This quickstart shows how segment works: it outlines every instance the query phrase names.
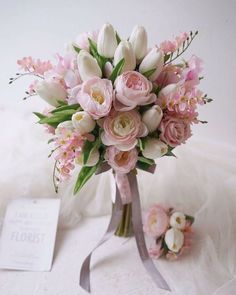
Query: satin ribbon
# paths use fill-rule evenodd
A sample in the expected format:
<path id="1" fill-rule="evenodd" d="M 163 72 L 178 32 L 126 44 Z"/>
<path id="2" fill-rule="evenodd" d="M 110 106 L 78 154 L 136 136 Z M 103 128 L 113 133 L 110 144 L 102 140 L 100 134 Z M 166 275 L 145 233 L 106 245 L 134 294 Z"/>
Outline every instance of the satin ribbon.
<path id="1" fill-rule="evenodd" d="M 153 262 L 149 256 L 144 236 L 143 230 L 141 210 L 140 198 L 138 189 L 137 178 L 134 173 L 130 172 L 127 176 L 128 178 L 131 191 L 132 199 L 132 221 L 134 234 L 136 242 L 140 257 L 145 268 L 157 286 L 159 288 L 170 291 L 169 287 L 165 280 L 160 273 L 156 268 Z M 95 248 L 93 249 L 83 262 L 80 273 L 80 286 L 89 293 L 91 291 L 90 284 L 90 267 L 91 257 L 94 251 L 111 237 L 113 236 L 119 224 L 121 219 L 123 206 L 119 190 L 116 184 L 116 195 L 115 202 L 110 221 L 107 230 L 102 238 Z"/>

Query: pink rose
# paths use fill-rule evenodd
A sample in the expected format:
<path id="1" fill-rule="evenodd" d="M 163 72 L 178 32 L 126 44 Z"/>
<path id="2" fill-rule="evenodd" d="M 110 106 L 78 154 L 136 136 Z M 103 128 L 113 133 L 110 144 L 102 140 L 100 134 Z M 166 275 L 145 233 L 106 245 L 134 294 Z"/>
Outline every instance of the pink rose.
<path id="1" fill-rule="evenodd" d="M 71 97 L 70 101 L 77 101 L 85 111 L 91 115 L 94 119 L 98 119 L 105 116 L 109 114 L 111 108 L 113 97 L 113 87 L 111 81 L 106 79 L 102 79 L 98 77 L 94 77 L 86 81 L 81 85 L 77 86 L 71 93 L 72 99 Z M 75 96 L 75 99 L 72 98 Z"/>
<path id="2" fill-rule="evenodd" d="M 108 146 L 115 145 L 119 150 L 126 151 L 133 149 L 137 143 L 137 138 L 140 137 L 146 136 L 148 133 L 147 127 L 142 123 L 141 118 L 138 112 L 134 110 L 127 112 L 118 112 L 114 111 L 110 113 L 109 117 L 106 117 L 103 123 L 103 127 L 104 131 L 101 135 L 102 143 Z"/>
<path id="3" fill-rule="evenodd" d="M 115 109 L 119 111 L 127 111 L 133 109 L 138 105 L 144 105 L 152 103 L 156 100 L 156 96 L 154 93 L 150 93 L 153 87 L 151 82 L 144 76 L 140 73 L 136 71 L 128 71 L 119 76 L 118 76 L 115 82 L 115 86 L 116 94 L 114 105 Z"/>
<path id="4" fill-rule="evenodd" d="M 169 218 L 166 211 L 162 206 L 158 205 L 152 205 L 148 210 L 144 216 L 144 224 L 143 228 L 144 232 L 150 236 L 155 238 L 159 237 L 166 232 L 167 229 L 169 225 Z"/>
<path id="5" fill-rule="evenodd" d="M 114 146 L 111 146 L 106 149 L 105 158 L 108 162 L 109 165 L 116 171 L 120 173 L 129 173 L 133 168 L 134 170 L 138 157 L 138 153 L 136 149 L 135 148 L 128 151 L 121 151 Z"/>
<path id="6" fill-rule="evenodd" d="M 161 132 L 160 139 L 172 147 L 175 147 L 181 144 L 186 142 L 187 139 L 191 136 L 191 132 L 190 125 L 189 121 L 179 117 L 171 115 L 166 115 L 163 120 L 162 120 L 159 128 Z"/>

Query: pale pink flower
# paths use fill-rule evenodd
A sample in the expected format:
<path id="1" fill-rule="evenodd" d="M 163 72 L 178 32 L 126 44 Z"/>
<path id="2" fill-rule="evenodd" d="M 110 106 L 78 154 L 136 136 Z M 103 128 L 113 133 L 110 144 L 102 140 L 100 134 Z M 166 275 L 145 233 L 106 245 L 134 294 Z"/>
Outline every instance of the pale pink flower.
<path id="1" fill-rule="evenodd" d="M 88 38 L 89 38 L 94 41 L 97 42 L 98 35 L 99 31 L 97 30 L 95 31 L 87 32 L 86 34 L 86 32 L 81 34 L 77 36 L 75 40 L 75 44 L 81 49 L 84 49 L 88 51 L 89 49 L 89 43 Z"/>
<path id="2" fill-rule="evenodd" d="M 191 135 L 190 123 L 188 121 L 181 118 L 172 114 L 166 114 L 160 124 L 159 129 L 161 131 L 160 138 L 164 142 L 172 147 L 175 147 L 181 144 L 186 142 L 186 141 Z"/>
<path id="3" fill-rule="evenodd" d="M 33 58 L 29 56 L 30 57 L 25 57 L 21 60 L 18 60 L 17 63 L 24 71 L 31 72 L 35 74 L 44 75 L 44 73 L 51 69 L 52 69 L 52 65 L 50 61 L 42 61 L 39 59 L 33 59 Z"/>
<path id="4" fill-rule="evenodd" d="M 163 41 L 160 45 L 160 48 L 163 52 L 165 54 L 174 53 L 172 52 L 176 51 L 177 47 L 177 43 L 174 41 L 167 40 Z"/>
<path id="5" fill-rule="evenodd" d="M 105 158 L 110 166 L 116 171 L 120 173 L 129 173 L 133 168 L 134 170 L 138 157 L 138 153 L 136 149 L 135 148 L 128 151 L 121 151 L 114 146 L 107 147 L 105 157 Z"/>
<path id="6" fill-rule="evenodd" d="M 127 111 L 133 109 L 138 105 L 144 105 L 152 103 L 156 100 L 156 96 L 154 93 L 150 93 L 153 87 L 151 82 L 144 76 L 140 73 L 136 71 L 128 71 L 119 76 L 118 76 L 115 82 L 115 86 L 116 94 L 114 104 L 115 109 L 121 111 Z"/>
<path id="7" fill-rule="evenodd" d="M 106 79 L 102 79 L 98 77 L 94 77 L 86 81 L 80 86 L 75 88 L 74 91 L 72 90 L 71 96 L 73 100 L 78 102 L 84 110 L 90 114 L 95 120 L 108 115 L 111 109 L 113 97 L 113 87 L 111 81 Z"/>
<path id="8" fill-rule="evenodd" d="M 161 245 L 162 247 L 161 242 L 157 243 L 156 243 L 149 248 L 148 250 L 150 257 L 154 259 L 158 259 L 163 253 L 164 249 L 161 247 Z"/>
<path id="9" fill-rule="evenodd" d="M 144 224 L 143 229 L 146 234 L 152 237 L 157 238 L 164 234 L 166 231 L 169 225 L 169 218 L 166 211 L 162 206 L 158 205 L 152 205 L 144 215 Z"/>
<path id="10" fill-rule="evenodd" d="M 175 40 L 177 44 L 178 47 L 180 47 L 187 39 L 189 37 L 189 33 L 185 32 L 182 32 L 180 35 L 175 38 Z"/>
<path id="11" fill-rule="evenodd" d="M 202 71 L 203 67 L 203 61 L 199 58 L 197 56 L 193 55 L 189 60 L 187 63 L 187 66 L 185 70 L 184 69 L 185 81 L 185 88 L 190 91 L 197 85 L 200 83 L 199 76 L 199 75 Z"/>
<path id="12" fill-rule="evenodd" d="M 148 133 L 147 127 L 142 123 L 140 114 L 137 111 L 133 110 L 128 112 L 118 112 L 114 111 L 110 113 L 109 117 L 105 117 L 103 124 L 104 131 L 101 135 L 102 143 L 108 146 L 115 145 L 119 150 L 126 151 L 133 149 L 137 143 L 137 138 L 139 137 L 146 136 Z"/>
<path id="13" fill-rule="evenodd" d="M 158 86 L 164 87 L 170 84 L 177 83 L 183 80 L 182 71 L 183 73 L 183 68 L 181 67 L 170 64 L 166 66 L 165 66 L 155 82 Z"/>

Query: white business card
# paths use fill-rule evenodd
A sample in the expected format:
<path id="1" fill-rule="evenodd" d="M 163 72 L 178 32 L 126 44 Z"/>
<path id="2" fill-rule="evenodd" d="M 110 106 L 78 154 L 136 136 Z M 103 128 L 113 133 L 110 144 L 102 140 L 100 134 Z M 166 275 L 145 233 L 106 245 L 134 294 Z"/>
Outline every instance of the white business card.
<path id="1" fill-rule="evenodd" d="M 7 208 L 3 224 L 2 232 L 0 238 L 0 268 L 17 270 L 40 271 L 50 271 L 51 269 L 55 242 L 58 220 L 60 205 L 60 199 L 23 199 L 19 198 L 10 202 Z"/>

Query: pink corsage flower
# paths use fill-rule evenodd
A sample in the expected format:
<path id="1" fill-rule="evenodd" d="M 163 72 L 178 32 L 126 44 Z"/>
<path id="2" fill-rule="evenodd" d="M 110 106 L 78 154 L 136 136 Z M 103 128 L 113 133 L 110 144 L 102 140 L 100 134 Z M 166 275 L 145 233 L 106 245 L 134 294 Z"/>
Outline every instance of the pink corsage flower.
<path id="1" fill-rule="evenodd" d="M 77 101 L 85 111 L 89 113 L 95 120 L 108 115 L 111 109 L 113 98 L 113 87 L 111 81 L 106 79 L 102 79 L 98 77 L 94 77 L 86 81 L 81 85 L 77 86 L 76 88 L 72 90 L 72 96 L 75 96 L 73 101 Z"/>
<path id="2" fill-rule="evenodd" d="M 159 237 L 166 231 L 169 225 L 169 218 L 166 211 L 162 206 L 158 205 L 153 205 L 155 206 L 150 207 L 148 211 L 145 213 L 144 218 L 144 232 L 148 235 L 152 237 L 158 238 Z"/>
<path id="3" fill-rule="evenodd" d="M 108 163 L 116 172 L 123 173 L 129 173 L 133 168 L 134 170 L 138 157 L 138 153 L 136 149 L 135 148 L 128 151 L 122 151 L 118 150 L 115 146 L 111 146 L 106 149 L 105 159 L 109 162 Z"/>
<path id="4" fill-rule="evenodd" d="M 140 114 L 137 111 L 133 110 L 128 112 L 117 112 L 115 111 L 110 114 L 109 117 L 106 117 L 103 123 L 104 132 L 102 132 L 101 137 L 103 144 L 108 146 L 115 145 L 119 150 L 126 151 L 133 149 L 137 143 L 137 138 L 140 137 L 146 136 L 148 133 L 147 127 L 142 123 Z"/>
<path id="5" fill-rule="evenodd" d="M 144 105 L 152 103 L 156 100 L 156 96 L 154 93 L 150 93 L 153 87 L 151 82 L 144 76 L 140 73 L 136 71 L 128 71 L 117 77 L 115 84 L 115 89 L 116 93 L 114 105 L 115 109 L 119 111 L 126 111 L 134 109 L 138 105 Z"/>

